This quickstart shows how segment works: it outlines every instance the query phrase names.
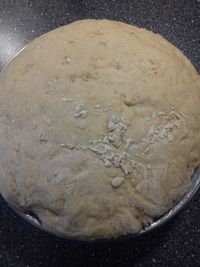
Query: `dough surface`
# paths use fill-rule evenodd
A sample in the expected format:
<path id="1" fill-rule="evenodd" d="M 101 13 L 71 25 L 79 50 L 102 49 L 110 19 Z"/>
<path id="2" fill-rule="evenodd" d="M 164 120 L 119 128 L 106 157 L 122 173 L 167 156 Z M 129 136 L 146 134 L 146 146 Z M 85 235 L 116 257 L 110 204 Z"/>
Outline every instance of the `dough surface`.
<path id="1" fill-rule="evenodd" d="M 40 219 L 45 229 L 63 236 L 88 239 L 108 238 L 138 232 L 156 216 L 160 216 L 171 208 L 187 190 L 194 170 L 200 163 L 200 76 L 187 58 L 176 48 L 160 36 L 149 31 L 119 22 L 104 20 L 82 20 L 54 30 L 36 39 L 24 49 L 0 75 L 0 191 L 5 199 L 21 209 L 35 213 Z"/>

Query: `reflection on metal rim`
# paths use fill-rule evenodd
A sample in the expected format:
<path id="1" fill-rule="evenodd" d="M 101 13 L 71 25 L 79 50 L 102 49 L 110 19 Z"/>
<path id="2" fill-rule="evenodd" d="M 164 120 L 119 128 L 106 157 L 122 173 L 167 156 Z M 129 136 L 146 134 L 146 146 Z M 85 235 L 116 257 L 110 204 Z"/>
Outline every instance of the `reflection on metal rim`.
<path id="1" fill-rule="evenodd" d="M 196 193 L 200 186 L 200 167 L 196 169 L 192 177 L 191 185 L 190 186 L 187 191 L 177 204 L 170 210 L 165 214 L 156 220 L 148 226 L 139 232 L 138 234 L 141 234 L 149 232 L 154 229 L 166 222 L 179 212 L 189 201 L 194 195 Z"/>

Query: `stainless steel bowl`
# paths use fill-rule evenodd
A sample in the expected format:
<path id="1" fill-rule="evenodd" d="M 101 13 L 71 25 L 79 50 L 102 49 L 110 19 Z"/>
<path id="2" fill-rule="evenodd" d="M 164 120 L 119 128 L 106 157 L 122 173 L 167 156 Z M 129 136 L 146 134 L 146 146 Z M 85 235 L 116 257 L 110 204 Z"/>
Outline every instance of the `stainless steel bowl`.
<path id="1" fill-rule="evenodd" d="M 200 167 L 196 168 L 192 176 L 191 180 L 191 184 L 188 189 L 187 191 L 179 201 L 173 208 L 163 215 L 161 217 L 155 218 L 151 224 L 143 228 L 140 232 L 133 234 L 130 235 L 133 236 L 140 236 L 153 230 L 157 228 L 165 223 L 177 214 L 189 201 L 194 195 L 196 193 L 200 186 Z M 59 236 L 59 234 L 52 233 L 45 229 L 40 220 L 36 215 L 31 212 L 27 211 L 25 211 L 21 208 L 16 206 L 11 203 L 7 202 L 10 207 L 23 218 L 30 223 L 36 227 L 44 231 Z M 1 72 L 3 72 L 18 55 L 25 49 L 27 45 L 21 49 L 4 68 Z M 62 237 L 62 235 L 61 234 L 60 237 Z"/>

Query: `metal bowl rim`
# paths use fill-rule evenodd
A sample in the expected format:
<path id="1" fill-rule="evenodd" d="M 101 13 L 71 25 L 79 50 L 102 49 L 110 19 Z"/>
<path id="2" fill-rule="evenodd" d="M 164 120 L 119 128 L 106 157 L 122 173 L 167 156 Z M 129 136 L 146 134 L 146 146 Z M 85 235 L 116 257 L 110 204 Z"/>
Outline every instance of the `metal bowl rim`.
<path id="1" fill-rule="evenodd" d="M 200 186 L 200 167 L 199 167 L 197 168 L 196 168 L 193 175 L 192 176 L 191 183 L 187 191 L 176 205 L 171 209 L 163 215 L 156 219 L 149 225 L 143 228 L 140 232 L 127 234 L 127 236 L 122 236 L 123 237 L 128 237 L 128 236 L 135 237 L 143 235 L 156 229 L 168 221 L 176 215 L 190 200 L 195 194 L 199 188 Z M 24 219 L 33 225 L 41 230 L 59 237 L 69 239 L 76 240 L 76 238 L 68 237 L 58 233 L 54 233 L 44 228 L 40 222 L 29 214 L 27 214 L 24 212 L 18 207 L 13 204 L 14 203 L 8 202 L 5 198 L 5 200 L 10 207 L 18 214 Z M 0 75 L 3 73 L 16 57 L 28 46 L 30 42 L 27 44 L 20 50 L 17 53 L 2 70 L 0 73 Z M 83 239 L 84 241 L 88 241 L 87 239 Z M 40 36 L 35 38 L 35 39 L 40 38 Z M 79 237 L 78 240 L 82 240 Z"/>

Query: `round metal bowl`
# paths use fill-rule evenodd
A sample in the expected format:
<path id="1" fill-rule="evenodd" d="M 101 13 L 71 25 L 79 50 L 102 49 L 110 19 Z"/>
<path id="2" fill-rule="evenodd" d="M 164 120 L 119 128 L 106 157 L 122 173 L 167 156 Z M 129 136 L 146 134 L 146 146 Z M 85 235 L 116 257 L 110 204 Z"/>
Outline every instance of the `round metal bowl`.
<path id="1" fill-rule="evenodd" d="M 191 179 L 191 183 L 187 191 L 175 206 L 166 213 L 158 218 L 154 218 L 153 222 L 144 228 L 139 232 L 134 234 L 131 234 L 131 238 L 132 237 L 140 236 L 153 230 L 159 227 L 165 223 L 173 217 L 187 204 L 197 191 L 199 189 L 200 185 L 200 168 L 199 166 L 194 172 Z M 48 231 L 43 227 L 42 223 L 39 218 L 32 213 L 27 211 L 22 211 L 24 210 L 15 206 L 11 203 L 7 202 L 10 207 L 23 218 L 30 223 L 36 227 L 44 231 L 49 233 L 49 231 Z M 50 232 L 52 234 L 59 236 L 57 234 Z M 61 235 L 60 235 L 61 238 L 63 236 Z"/>
<path id="2" fill-rule="evenodd" d="M 196 168 L 193 174 L 191 179 L 191 183 L 187 191 L 175 206 L 162 216 L 153 219 L 152 223 L 143 228 L 140 232 L 133 234 L 129 234 L 133 237 L 140 236 L 153 230 L 159 227 L 165 223 L 173 217 L 187 204 L 197 191 L 199 189 L 200 185 L 200 167 L 199 167 L 197 168 Z M 11 208 L 24 219 L 30 223 L 34 226 L 42 230 L 43 231 L 53 234 L 60 237 L 64 236 L 60 235 L 50 232 L 46 229 L 45 229 L 40 220 L 36 215 L 29 211 L 24 211 L 22 208 L 18 207 L 7 201 L 6 201 Z M 21 49 L 11 60 L 3 69 L 1 72 L 1 74 L 19 54 L 25 49 L 27 45 Z"/>

